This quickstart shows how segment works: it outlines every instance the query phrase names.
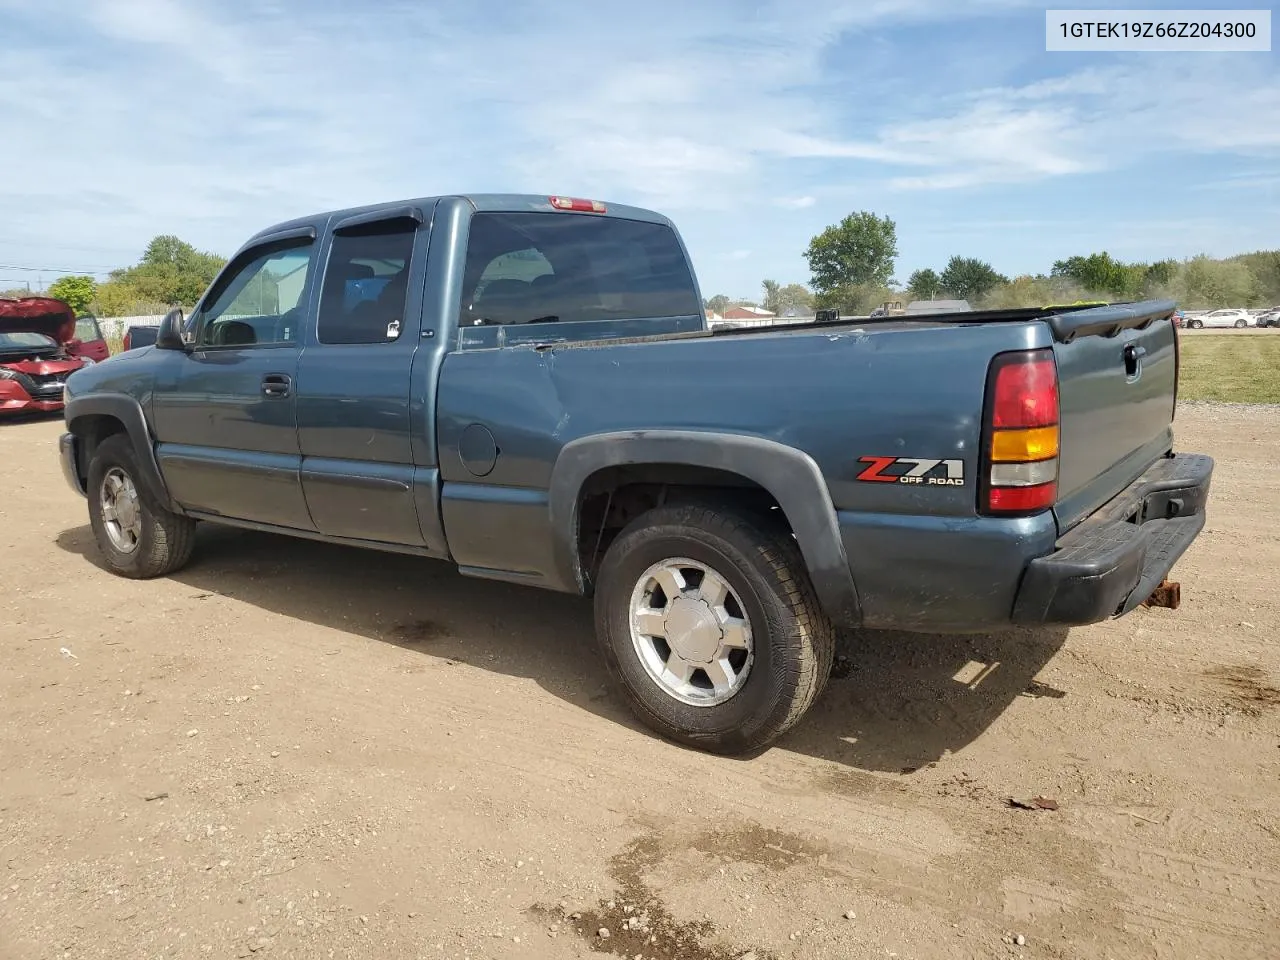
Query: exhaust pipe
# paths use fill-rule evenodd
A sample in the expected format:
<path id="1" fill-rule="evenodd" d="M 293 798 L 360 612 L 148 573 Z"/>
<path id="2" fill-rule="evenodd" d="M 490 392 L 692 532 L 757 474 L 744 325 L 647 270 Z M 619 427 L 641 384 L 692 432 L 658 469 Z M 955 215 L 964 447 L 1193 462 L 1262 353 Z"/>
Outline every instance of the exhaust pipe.
<path id="1" fill-rule="evenodd" d="M 1145 607 L 1158 607 L 1172 609 L 1177 609 L 1180 604 L 1180 582 L 1167 580 L 1162 581 L 1141 605 Z"/>

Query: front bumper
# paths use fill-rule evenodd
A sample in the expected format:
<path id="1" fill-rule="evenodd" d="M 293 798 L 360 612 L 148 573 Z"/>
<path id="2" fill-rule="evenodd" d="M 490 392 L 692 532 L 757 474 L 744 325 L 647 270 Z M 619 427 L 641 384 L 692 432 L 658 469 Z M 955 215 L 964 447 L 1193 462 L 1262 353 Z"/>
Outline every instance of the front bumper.
<path id="1" fill-rule="evenodd" d="M 1150 596 L 1202 529 L 1214 463 L 1208 455 L 1181 454 L 1160 459 L 1115 499 L 1057 540 L 1054 552 L 1030 562 L 1023 577 L 1015 601 L 1012 618 L 1015 623 L 1077 625 L 1097 622 L 1130 612 Z"/>
<path id="2" fill-rule="evenodd" d="M 17 415 L 35 412 L 55 412 L 63 409 L 62 382 L 56 383 L 56 389 L 51 389 L 27 376 L 20 375 L 0 378 L 0 416 L 9 415 Z"/>
<path id="3" fill-rule="evenodd" d="M 74 433 L 63 433 L 59 439 L 59 457 L 64 478 L 74 491 L 82 496 L 86 496 L 86 488 L 80 477 L 78 453 L 78 439 Z"/>

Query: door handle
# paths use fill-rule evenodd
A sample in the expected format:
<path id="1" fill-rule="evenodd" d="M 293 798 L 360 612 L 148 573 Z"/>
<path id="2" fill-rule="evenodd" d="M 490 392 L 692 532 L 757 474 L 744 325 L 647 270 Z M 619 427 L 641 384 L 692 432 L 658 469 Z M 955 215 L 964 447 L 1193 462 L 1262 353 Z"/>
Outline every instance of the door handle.
<path id="1" fill-rule="evenodd" d="M 262 394 L 267 397 L 285 397 L 289 395 L 291 388 L 291 379 L 288 375 L 280 374 L 267 374 L 262 378 L 261 388 Z"/>

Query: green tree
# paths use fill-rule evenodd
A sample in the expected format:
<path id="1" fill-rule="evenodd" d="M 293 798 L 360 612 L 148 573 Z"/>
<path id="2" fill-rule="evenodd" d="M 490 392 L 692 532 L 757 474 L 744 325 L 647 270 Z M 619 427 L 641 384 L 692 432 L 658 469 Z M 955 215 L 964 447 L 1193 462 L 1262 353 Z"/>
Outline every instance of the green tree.
<path id="1" fill-rule="evenodd" d="M 1075 256 L 1054 262 L 1051 275 L 1057 278 L 1070 279 L 1083 289 L 1090 292 L 1123 294 L 1132 279 L 1125 265 L 1113 259 L 1106 251 L 1085 256 Z"/>
<path id="2" fill-rule="evenodd" d="M 814 297 L 813 306 L 818 309 L 837 309 L 843 314 L 858 316 L 864 316 L 885 301 L 896 297 L 896 293 L 884 284 L 868 283 L 870 284 L 846 284 L 829 291 L 819 291 Z"/>
<path id="3" fill-rule="evenodd" d="M 820 293 L 830 294 L 842 287 L 870 285 L 886 286 L 890 281 L 897 255 L 896 226 L 893 220 L 865 211 L 848 214 L 838 225 L 829 226 L 811 240 L 805 255 L 809 263 L 814 288 Z"/>
<path id="4" fill-rule="evenodd" d="M 49 285 L 47 292 L 49 296 L 65 302 L 77 314 L 85 311 L 94 298 L 96 284 L 92 276 L 82 275 L 68 275 L 59 278 Z"/>
<path id="5" fill-rule="evenodd" d="M 997 286 L 1008 282 L 1006 278 L 994 270 L 991 265 L 980 259 L 952 256 L 939 278 L 942 289 L 959 299 L 975 300 Z"/>
<path id="6" fill-rule="evenodd" d="M 1065 291 L 1062 284 L 1042 276 L 1021 275 L 1004 284 L 1000 284 L 992 288 L 973 305 L 982 309 L 1037 308 L 1055 303 L 1070 302 L 1081 298 L 1073 293 Z"/>
<path id="7" fill-rule="evenodd" d="M 1261 300 L 1260 286 L 1257 278 L 1247 264 L 1238 260 L 1220 261 L 1202 255 L 1185 262 L 1172 284 L 1176 299 L 1187 309 L 1209 309 L 1257 305 Z"/>
<path id="8" fill-rule="evenodd" d="M 729 297 L 723 294 L 717 294 L 706 301 L 706 308 L 717 314 L 722 314 L 729 307 L 731 302 Z"/>
<path id="9" fill-rule="evenodd" d="M 782 312 L 790 310 L 803 311 L 813 310 L 814 295 L 804 284 L 793 283 L 782 287 L 778 294 Z"/>
<path id="10" fill-rule="evenodd" d="M 163 303 L 178 303 L 188 308 L 196 302 L 225 263 L 225 259 L 215 254 L 199 251 L 190 244 L 172 235 L 162 235 L 154 238 L 148 245 L 139 263 L 133 267 L 112 271 L 111 281 L 127 284 L 137 291 L 141 299 Z"/>
<path id="11" fill-rule="evenodd" d="M 781 286 L 777 281 L 765 279 L 762 283 L 764 294 L 762 304 L 763 308 L 777 315 L 782 313 L 782 308 L 780 298 Z"/>
<path id="12" fill-rule="evenodd" d="M 147 303 L 137 289 L 129 284 L 117 281 L 109 281 L 97 285 L 94 299 L 91 305 L 92 312 L 101 317 L 117 317 L 163 313 L 168 306 L 164 303 Z"/>
<path id="13" fill-rule="evenodd" d="M 933 300 L 941 289 L 941 281 L 937 272 L 930 268 L 923 268 L 915 271 L 908 277 L 908 290 L 913 299 L 920 300 Z"/>
<path id="14" fill-rule="evenodd" d="M 1227 262 L 1238 262 L 1247 266 L 1257 279 L 1260 303 L 1269 306 L 1280 305 L 1280 249 L 1270 251 L 1258 251 L 1233 257 Z"/>

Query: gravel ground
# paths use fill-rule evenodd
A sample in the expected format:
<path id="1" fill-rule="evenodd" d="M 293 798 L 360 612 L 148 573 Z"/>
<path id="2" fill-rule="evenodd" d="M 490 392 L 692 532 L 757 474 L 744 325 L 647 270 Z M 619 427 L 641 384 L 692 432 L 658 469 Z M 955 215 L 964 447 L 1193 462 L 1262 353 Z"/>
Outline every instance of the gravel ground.
<path id="1" fill-rule="evenodd" d="M 604 691 L 586 604 L 572 598 L 460 577 L 443 565 L 224 529 L 203 529 L 194 563 L 170 579 L 138 584 L 99 568 L 82 501 L 63 486 L 54 457 L 58 420 L 0 426 L 0 541 L 6 548 L 0 614 L 0 958 L 579 958 L 974 958 L 1277 957 L 1280 953 L 1280 501 L 1269 482 L 1280 459 L 1280 420 L 1274 409 L 1188 403 L 1177 415 L 1178 446 L 1218 458 L 1208 528 L 1176 569 L 1184 604 L 1086 628 L 949 638 L 866 632 L 853 637 L 823 700 L 779 746 L 747 762 L 680 750 L 649 735 Z"/>

